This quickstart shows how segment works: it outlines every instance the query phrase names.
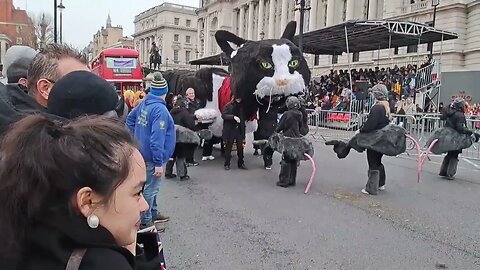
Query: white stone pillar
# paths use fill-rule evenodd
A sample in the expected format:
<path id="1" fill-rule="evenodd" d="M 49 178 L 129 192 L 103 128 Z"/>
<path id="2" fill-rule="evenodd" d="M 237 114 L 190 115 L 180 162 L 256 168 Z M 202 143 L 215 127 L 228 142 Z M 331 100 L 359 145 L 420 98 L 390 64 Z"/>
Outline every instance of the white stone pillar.
<path id="1" fill-rule="evenodd" d="M 264 30 L 264 12 L 265 12 L 264 8 L 265 4 L 265 0 L 259 0 L 258 17 L 258 24 L 257 39 L 260 40 L 261 38 L 261 34 Z"/>
<path id="2" fill-rule="evenodd" d="M 232 30 L 231 32 L 235 34 L 238 34 L 237 28 L 238 24 L 238 9 L 233 9 L 232 12 Z"/>
<path id="3" fill-rule="evenodd" d="M 248 19 L 247 28 L 248 26 L 247 32 L 247 36 L 248 40 L 253 40 L 254 38 L 254 22 L 253 24 L 254 18 L 254 2 L 249 2 L 248 7 Z"/>
<path id="4" fill-rule="evenodd" d="M 204 38 L 205 42 L 204 47 L 204 56 L 210 56 L 210 27 L 209 16 L 207 15 L 204 20 L 205 25 L 204 32 Z"/>
<path id="5" fill-rule="evenodd" d="M 239 16 L 240 16 L 239 21 L 239 31 L 238 36 L 244 38 L 245 38 L 244 32 L 245 33 L 244 29 L 245 21 L 244 23 L 245 15 L 245 7 L 243 6 L 241 6 Z"/>
<path id="6" fill-rule="evenodd" d="M 335 4 L 334 6 L 335 1 L 333 0 L 328 0 L 327 5 L 327 18 L 326 27 L 331 26 L 334 24 L 335 8 Z"/>
<path id="7" fill-rule="evenodd" d="M 281 13 L 281 25 L 280 29 L 285 29 L 286 26 L 288 22 L 288 11 L 289 13 L 288 6 L 288 0 L 282 0 Z"/>
<path id="8" fill-rule="evenodd" d="M 355 5 L 354 0 L 347 0 L 346 6 L 347 4 L 346 11 L 346 19 L 348 20 L 352 20 L 354 19 L 354 15 Z"/>
<path id="9" fill-rule="evenodd" d="M 272 39 L 275 38 L 275 27 L 274 23 L 275 13 L 275 0 L 269 0 L 269 16 L 268 20 L 269 24 L 268 31 L 268 38 Z"/>
<path id="10" fill-rule="evenodd" d="M 300 28 L 300 10 L 295 10 L 294 16 L 295 14 L 295 20 L 297 24 L 296 30 L 295 32 L 298 36 Z M 296 7 L 295 5 L 294 7 Z"/>
<path id="11" fill-rule="evenodd" d="M 368 20 L 376 19 L 377 15 L 377 0 L 369 0 L 368 15 Z"/>
<path id="12" fill-rule="evenodd" d="M 318 10 L 317 11 L 318 5 L 318 0 L 311 0 L 310 3 L 311 10 L 310 8 L 309 28 L 308 31 L 312 31 L 317 29 L 317 25 L 316 24 L 317 20 L 317 16 Z"/>
<path id="13" fill-rule="evenodd" d="M 197 22 L 197 36 L 196 47 L 196 51 L 200 54 L 202 54 L 201 47 L 201 33 L 203 21 L 202 19 L 198 19 Z M 198 58 L 198 55 L 195 55 L 196 58 Z"/>

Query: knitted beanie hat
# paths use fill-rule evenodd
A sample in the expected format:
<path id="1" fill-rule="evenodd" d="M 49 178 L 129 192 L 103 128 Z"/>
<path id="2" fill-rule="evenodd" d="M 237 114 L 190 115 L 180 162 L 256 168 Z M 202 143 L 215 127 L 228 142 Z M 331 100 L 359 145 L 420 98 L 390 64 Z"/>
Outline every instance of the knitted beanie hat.
<path id="1" fill-rule="evenodd" d="M 378 84 L 372 87 L 372 93 L 377 100 L 383 101 L 387 101 L 388 99 L 388 91 L 385 85 L 383 84 Z"/>
<path id="2" fill-rule="evenodd" d="M 153 95 L 158 96 L 162 96 L 167 94 L 168 92 L 168 85 L 166 81 L 163 77 L 163 75 L 159 72 L 155 72 L 153 75 L 153 79 L 150 85 L 150 93 Z"/>

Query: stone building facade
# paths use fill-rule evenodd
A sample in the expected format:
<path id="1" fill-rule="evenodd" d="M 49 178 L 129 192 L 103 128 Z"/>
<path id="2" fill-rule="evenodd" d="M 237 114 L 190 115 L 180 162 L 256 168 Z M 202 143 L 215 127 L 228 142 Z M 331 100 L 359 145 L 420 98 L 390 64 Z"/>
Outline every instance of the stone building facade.
<path id="1" fill-rule="evenodd" d="M 143 12 L 135 16 L 135 33 L 133 34 L 135 47 L 140 52 L 140 60 L 143 66 L 149 66 L 149 52 L 153 42 L 157 43 L 162 59 L 161 69 L 181 68 L 186 69 L 195 68 L 188 63 L 199 56 L 197 49 L 197 16 L 195 7 L 174 4 L 172 3 L 164 3 Z"/>
<path id="2" fill-rule="evenodd" d="M 279 37 L 288 21 L 293 20 L 299 21 L 300 15 L 294 0 L 200 0 L 198 14 L 198 50 L 202 56 L 210 56 L 220 51 L 214 39 L 215 31 L 221 29 L 231 31 L 242 37 L 253 40 Z M 349 20 L 405 20 L 422 23 L 432 23 L 433 17 L 432 0 L 306 0 L 307 5 L 311 9 L 305 13 L 305 32 L 331 26 Z M 480 0 L 440 0 L 437 9 L 436 28 L 459 34 L 458 40 L 434 43 L 434 57 L 441 60 L 442 70 L 480 69 L 480 12 Z M 332 68 L 348 68 L 348 58 L 353 67 L 366 67 L 400 65 L 423 62 L 429 53 L 426 45 L 415 46 L 355 54 L 336 56 L 308 56 L 314 75 L 323 74 Z"/>

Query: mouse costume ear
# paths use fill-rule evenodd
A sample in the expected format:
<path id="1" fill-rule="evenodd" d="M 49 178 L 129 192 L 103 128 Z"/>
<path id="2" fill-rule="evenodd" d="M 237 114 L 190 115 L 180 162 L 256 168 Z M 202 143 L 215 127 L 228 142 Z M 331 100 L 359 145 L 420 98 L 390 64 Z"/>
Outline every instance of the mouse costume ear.
<path id="1" fill-rule="evenodd" d="M 215 36 L 217 43 L 222 50 L 227 56 L 227 57 L 231 57 L 231 53 L 235 50 L 230 46 L 229 42 L 231 42 L 237 45 L 237 46 L 241 46 L 242 44 L 247 43 L 245 39 L 241 38 L 234 34 L 228 31 L 222 30 L 220 30 L 215 33 Z"/>
<path id="2" fill-rule="evenodd" d="M 296 30 L 296 25 L 297 25 L 295 21 L 290 21 L 286 26 L 286 27 L 283 34 L 281 38 L 283 39 L 287 39 L 293 42 L 294 37 Z"/>

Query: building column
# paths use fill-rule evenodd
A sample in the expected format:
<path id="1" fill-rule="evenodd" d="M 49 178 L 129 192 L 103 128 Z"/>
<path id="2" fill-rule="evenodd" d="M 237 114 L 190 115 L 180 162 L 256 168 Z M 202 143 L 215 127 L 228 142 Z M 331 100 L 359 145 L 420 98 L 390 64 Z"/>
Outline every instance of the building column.
<path id="1" fill-rule="evenodd" d="M 201 47 L 201 33 L 203 21 L 202 19 L 198 19 L 197 22 L 197 34 L 196 51 L 200 54 L 202 54 Z M 196 58 L 198 58 L 198 55 L 196 55 Z"/>
<path id="2" fill-rule="evenodd" d="M 368 15 L 368 20 L 376 19 L 377 7 L 377 0 L 369 0 Z"/>
<path id="3" fill-rule="evenodd" d="M 254 2 L 249 2 L 248 7 L 248 23 L 247 36 L 248 40 L 252 40 L 254 39 L 253 35 L 254 29 L 254 22 L 253 24 L 254 18 Z"/>
<path id="4" fill-rule="evenodd" d="M 210 24 L 209 20 L 209 16 L 207 15 L 204 20 L 205 27 L 204 28 L 204 42 L 205 40 L 204 49 L 204 56 L 210 56 L 210 36 L 210 32 L 209 34 L 210 29 L 208 28 L 210 28 L 209 24 Z"/>
<path id="5" fill-rule="evenodd" d="M 354 18 L 354 0 L 347 0 L 346 6 L 347 4 L 346 11 L 346 19 L 349 20 L 353 20 Z"/>
<path id="6" fill-rule="evenodd" d="M 274 22 L 275 14 L 275 8 L 274 1 L 276 0 L 269 0 L 269 16 L 268 20 L 269 24 L 268 27 L 268 38 L 272 39 L 275 38 L 275 26 Z"/>
<path id="7" fill-rule="evenodd" d="M 300 18 L 300 10 L 295 10 L 295 20 L 297 23 L 296 35 L 297 34 L 299 34 Z"/>
<path id="8" fill-rule="evenodd" d="M 146 63 L 147 63 L 147 60 L 146 59 L 148 58 L 147 47 L 147 42 L 148 44 L 147 38 L 144 38 L 143 41 L 143 52 L 144 50 L 143 57 L 143 62 Z"/>
<path id="9" fill-rule="evenodd" d="M 317 28 L 316 24 L 317 20 L 317 16 L 318 0 L 311 0 L 310 3 L 310 7 L 311 7 L 309 15 L 310 16 L 309 21 L 309 27 L 308 31 L 312 31 L 316 29 Z"/>
<path id="10" fill-rule="evenodd" d="M 334 2 L 336 1 L 332 0 L 328 0 L 327 5 L 327 19 L 326 26 L 332 26 L 334 23 L 335 9 Z"/>
<path id="11" fill-rule="evenodd" d="M 263 25 L 264 19 L 264 7 L 265 3 L 264 0 L 259 0 L 258 17 L 258 28 L 257 39 L 260 40 L 261 38 L 261 33 L 264 32 L 264 23 Z"/>
<path id="12" fill-rule="evenodd" d="M 243 38 L 245 37 L 244 32 L 245 32 L 244 29 L 245 21 L 244 23 L 245 13 L 245 7 L 241 5 L 239 15 L 240 16 L 239 21 L 239 31 L 238 36 Z"/>
<path id="13" fill-rule="evenodd" d="M 238 9 L 233 9 L 232 12 L 232 21 L 231 26 L 232 24 L 232 30 L 231 32 L 238 35 L 237 27 L 238 25 Z"/>
<path id="14" fill-rule="evenodd" d="M 288 11 L 289 13 L 288 6 L 288 0 L 282 0 L 281 13 L 281 25 L 280 29 L 285 29 L 286 26 L 288 22 Z"/>

